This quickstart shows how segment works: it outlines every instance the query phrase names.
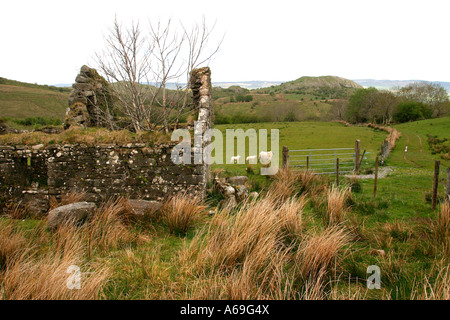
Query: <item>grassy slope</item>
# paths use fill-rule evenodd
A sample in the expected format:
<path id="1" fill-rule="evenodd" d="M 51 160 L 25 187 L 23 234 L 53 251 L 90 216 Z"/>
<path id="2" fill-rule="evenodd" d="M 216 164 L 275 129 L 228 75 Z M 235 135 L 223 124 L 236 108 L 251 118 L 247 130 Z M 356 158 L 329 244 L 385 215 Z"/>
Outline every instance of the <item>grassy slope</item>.
<path id="1" fill-rule="evenodd" d="M 226 103 L 230 98 L 222 98 L 215 101 L 214 106 L 216 112 L 230 117 L 242 115 L 247 115 L 255 117 L 265 118 L 271 121 L 283 121 L 287 114 L 291 112 L 295 114 L 297 120 L 313 120 L 325 118 L 331 106 L 326 100 L 317 100 L 312 95 L 282 94 L 278 94 L 273 97 L 267 94 L 252 94 L 253 98 L 253 102 L 244 102 Z"/>
<path id="2" fill-rule="evenodd" d="M 67 106 L 68 92 L 63 92 L 42 88 L 26 87 L 24 86 L 0 84 L 0 117 L 13 118 L 17 119 L 21 118 L 41 116 L 42 117 L 63 119 L 65 114 L 65 110 Z"/>

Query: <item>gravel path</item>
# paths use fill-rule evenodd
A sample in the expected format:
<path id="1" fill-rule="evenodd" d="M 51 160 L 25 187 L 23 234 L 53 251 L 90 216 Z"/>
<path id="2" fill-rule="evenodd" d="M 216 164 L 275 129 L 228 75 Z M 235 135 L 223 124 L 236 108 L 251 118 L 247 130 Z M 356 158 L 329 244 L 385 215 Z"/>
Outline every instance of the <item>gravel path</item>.
<path id="1" fill-rule="evenodd" d="M 393 171 L 392 167 L 381 167 L 383 168 L 379 168 L 378 175 L 378 179 L 383 178 L 385 178 L 389 173 Z M 375 174 L 370 174 L 366 175 L 347 175 L 345 176 L 349 178 L 354 177 L 360 179 L 374 179 Z"/>

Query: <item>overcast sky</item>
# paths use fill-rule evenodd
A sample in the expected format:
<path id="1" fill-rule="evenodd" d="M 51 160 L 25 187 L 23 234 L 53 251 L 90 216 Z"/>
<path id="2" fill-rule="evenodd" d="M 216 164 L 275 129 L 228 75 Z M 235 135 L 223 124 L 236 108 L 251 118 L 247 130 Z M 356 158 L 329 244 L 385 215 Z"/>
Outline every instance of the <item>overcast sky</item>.
<path id="1" fill-rule="evenodd" d="M 121 21 L 176 18 L 187 25 L 200 20 L 203 14 L 212 25 L 216 20 L 216 42 L 225 33 L 225 37 L 220 51 L 210 64 L 213 82 L 262 80 L 279 81 L 289 81 L 304 76 L 335 75 L 351 79 L 366 78 L 400 80 L 418 79 L 432 81 L 450 81 L 450 57 L 449 26 L 450 1 L 446 0 L 369 0 L 344 0 L 250 1 L 246 0 L 202 1 L 191 0 L 179 1 L 127 0 L 27 1 L 2 1 L 0 8 L 0 31 L 1 35 L 0 66 L 0 77 L 40 84 L 72 83 L 83 64 L 93 65 L 94 54 L 104 46 L 103 37 L 112 23 L 116 14 Z"/>

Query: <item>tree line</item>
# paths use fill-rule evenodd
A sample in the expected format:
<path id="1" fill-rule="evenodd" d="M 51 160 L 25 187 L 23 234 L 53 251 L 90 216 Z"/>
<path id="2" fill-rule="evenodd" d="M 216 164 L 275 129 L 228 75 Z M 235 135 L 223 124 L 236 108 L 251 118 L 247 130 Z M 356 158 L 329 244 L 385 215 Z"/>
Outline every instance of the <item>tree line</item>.
<path id="1" fill-rule="evenodd" d="M 358 89 L 350 96 L 348 102 L 338 101 L 333 103 L 332 113 L 334 118 L 340 120 L 345 120 L 351 123 L 362 123 L 369 122 L 387 124 L 394 122 L 398 123 L 433 118 L 440 117 L 450 114 L 450 103 L 447 91 L 441 85 L 427 82 L 417 82 L 401 88 L 395 88 L 392 90 L 379 90 L 372 87 L 368 88 Z"/>

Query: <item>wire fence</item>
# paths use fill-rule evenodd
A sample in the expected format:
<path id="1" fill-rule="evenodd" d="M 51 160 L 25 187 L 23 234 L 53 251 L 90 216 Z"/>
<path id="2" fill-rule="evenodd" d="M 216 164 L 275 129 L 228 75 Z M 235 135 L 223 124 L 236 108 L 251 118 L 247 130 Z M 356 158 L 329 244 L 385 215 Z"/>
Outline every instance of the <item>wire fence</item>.
<path id="1" fill-rule="evenodd" d="M 368 161 L 366 156 L 368 153 L 359 154 L 359 149 L 352 148 L 311 149 L 293 150 L 283 147 L 283 166 L 287 166 L 294 171 L 308 170 L 316 174 L 336 175 L 336 185 L 345 176 L 350 177 L 357 173 L 364 173 L 357 178 L 362 179 L 367 194 L 371 195 L 373 189 L 373 197 L 402 203 L 406 207 L 410 206 L 413 211 L 415 205 L 421 203 L 430 203 L 433 210 L 439 202 L 450 200 L 450 171 L 436 162 L 436 171 L 422 168 L 398 167 L 378 167 L 372 161 Z M 375 170 L 377 174 L 375 180 Z"/>

